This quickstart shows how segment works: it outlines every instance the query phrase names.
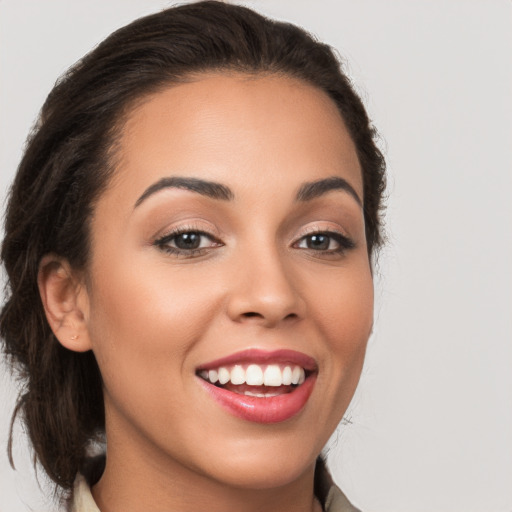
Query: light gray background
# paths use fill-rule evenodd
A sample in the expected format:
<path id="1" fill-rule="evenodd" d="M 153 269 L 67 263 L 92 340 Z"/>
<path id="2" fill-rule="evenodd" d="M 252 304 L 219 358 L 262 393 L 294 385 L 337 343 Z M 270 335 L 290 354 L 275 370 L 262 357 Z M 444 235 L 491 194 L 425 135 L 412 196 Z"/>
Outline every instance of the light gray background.
<path id="1" fill-rule="evenodd" d="M 248 4 L 265 13 L 303 25 L 340 51 L 381 133 L 389 167 L 388 247 L 381 258 L 377 281 L 376 325 L 360 387 L 348 416 L 352 423 L 341 427 L 334 436 L 329 459 L 336 479 L 352 500 L 366 512 L 510 512 L 512 508 L 512 194 L 511 2 L 507 0 L 319 0 L 254 0 Z M 27 132 L 57 76 L 113 30 L 139 16 L 169 5 L 160 0 L 0 0 L 0 187 L 2 198 L 13 176 Z M 21 427 L 16 428 L 16 473 L 10 469 L 4 452 L 15 389 L 4 369 L 0 378 L 0 512 L 50 511 L 50 502 L 42 498 L 32 470 Z"/>

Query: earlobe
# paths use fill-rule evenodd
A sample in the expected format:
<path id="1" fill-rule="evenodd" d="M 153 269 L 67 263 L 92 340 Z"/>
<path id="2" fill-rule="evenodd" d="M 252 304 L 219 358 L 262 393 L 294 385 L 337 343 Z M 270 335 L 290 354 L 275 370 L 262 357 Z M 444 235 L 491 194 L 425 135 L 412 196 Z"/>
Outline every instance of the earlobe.
<path id="1" fill-rule="evenodd" d="M 88 301 L 87 292 L 83 284 L 66 260 L 55 255 L 50 254 L 43 257 L 39 265 L 38 278 L 39 292 L 48 322 L 54 334 L 62 345 L 72 351 L 82 352 L 92 349 L 86 321 L 87 315 Z"/>

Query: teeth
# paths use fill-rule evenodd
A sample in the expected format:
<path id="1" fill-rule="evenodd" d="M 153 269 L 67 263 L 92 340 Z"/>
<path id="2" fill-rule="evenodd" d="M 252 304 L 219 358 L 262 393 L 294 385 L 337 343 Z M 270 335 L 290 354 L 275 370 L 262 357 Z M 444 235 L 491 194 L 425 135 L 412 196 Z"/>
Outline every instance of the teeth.
<path id="1" fill-rule="evenodd" d="M 290 366 L 286 366 L 283 371 L 282 376 L 282 381 L 283 385 L 290 385 L 292 382 L 292 370 Z"/>
<path id="2" fill-rule="evenodd" d="M 230 372 L 226 368 L 222 367 L 218 369 L 218 375 L 219 383 L 222 385 L 226 384 L 230 379 Z"/>
<path id="3" fill-rule="evenodd" d="M 231 377 L 230 379 L 232 384 L 236 385 L 240 385 L 245 383 L 246 379 L 246 374 L 244 370 L 241 366 L 237 365 L 231 370 Z"/>
<path id="4" fill-rule="evenodd" d="M 264 386 L 282 386 L 282 375 L 281 370 L 278 365 L 268 365 L 264 373 Z"/>
<path id="5" fill-rule="evenodd" d="M 297 385 L 299 382 L 301 372 L 301 368 L 297 366 L 295 366 L 292 371 L 292 384 Z"/>
<path id="6" fill-rule="evenodd" d="M 276 393 L 256 393 L 249 391 L 245 390 L 243 394 L 246 396 L 256 397 L 263 398 L 277 396 L 281 393 L 274 392 Z"/>
<path id="7" fill-rule="evenodd" d="M 246 383 L 249 385 L 253 385 L 257 386 L 259 385 L 263 385 L 263 369 L 258 365 L 252 364 L 247 368 L 246 375 Z"/>
<path id="8" fill-rule="evenodd" d="M 255 397 L 264 398 L 266 395 L 263 393 L 257 393 L 245 390 L 243 394 L 246 396 Z"/>
<path id="9" fill-rule="evenodd" d="M 234 385 L 239 385 L 246 384 L 252 386 L 262 386 L 275 387 L 293 385 L 301 385 L 305 380 L 305 371 L 302 367 L 295 365 L 280 366 L 279 364 L 260 365 L 256 364 L 250 364 L 246 368 L 239 364 L 229 368 L 225 367 L 221 367 L 217 369 L 202 370 L 199 375 L 213 384 L 218 383 L 223 385 L 229 382 Z M 249 394 L 253 392 L 247 391 L 248 396 L 259 396 L 262 394 Z M 267 393 L 262 396 L 275 396 Z"/>

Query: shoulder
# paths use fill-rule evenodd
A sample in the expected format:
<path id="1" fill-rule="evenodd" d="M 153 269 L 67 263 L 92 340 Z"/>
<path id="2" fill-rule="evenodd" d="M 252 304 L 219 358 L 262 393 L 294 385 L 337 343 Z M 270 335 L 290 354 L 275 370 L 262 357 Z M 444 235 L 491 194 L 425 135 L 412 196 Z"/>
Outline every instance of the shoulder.
<path id="1" fill-rule="evenodd" d="M 105 454 L 101 453 L 96 456 L 87 459 L 82 469 L 82 473 L 77 474 L 74 484 L 69 509 L 70 512 L 101 512 L 96 504 L 92 495 L 91 488 L 100 478 L 104 470 L 106 461 Z"/>
<path id="2" fill-rule="evenodd" d="M 88 483 L 83 475 L 78 475 L 75 481 L 73 491 L 73 495 L 70 512 L 100 512 L 94 500 Z"/>
<path id="3" fill-rule="evenodd" d="M 325 512 L 362 512 L 353 506 L 346 497 L 340 489 L 333 483 L 329 492 L 326 500 L 324 504 L 324 508 Z"/>
<path id="4" fill-rule="evenodd" d="M 345 495 L 341 490 L 334 482 L 327 468 L 324 459 L 319 456 L 315 470 L 315 493 L 323 505 L 324 512 L 361 512 L 360 510 L 353 506 Z"/>

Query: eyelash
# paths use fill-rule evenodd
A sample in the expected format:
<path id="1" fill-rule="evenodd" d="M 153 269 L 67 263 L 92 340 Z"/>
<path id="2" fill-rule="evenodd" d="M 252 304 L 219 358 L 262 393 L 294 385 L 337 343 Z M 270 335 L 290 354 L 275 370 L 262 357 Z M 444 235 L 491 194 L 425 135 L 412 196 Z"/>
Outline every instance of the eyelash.
<path id="1" fill-rule="evenodd" d="M 328 237 L 331 241 L 333 240 L 339 245 L 335 249 L 321 250 L 317 250 L 310 248 L 305 248 L 303 249 L 314 253 L 318 256 L 340 256 L 344 254 L 348 251 L 355 248 L 356 245 L 353 240 L 349 238 L 345 235 L 339 232 L 329 230 L 313 229 L 302 235 L 293 245 L 294 247 L 312 237 L 317 236 L 323 236 Z"/>
<path id="2" fill-rule="evenodd" d="M 225 245 L 210 233 L 191 227 L 182 227 L 174 230 L 154 241 L 154 245 L 166 253 L 185 258 L 191 258 L 203 255 L 210 249 Z M 293 243 L 292 247 L 298 248 L 312 252 L 319 256 L 341 256 L 356 246 L 353 240 L 339 232 L 326 230 L 312 230 L 301 236 L 297 241 Z M 190 249 L 183 249 L 169 245 L 173 240 L 182 235 L 195 235 L 209 239 L 212 244 L 207 247 L 201 247 Z M 299 244 L 314 236 L 324 236 L 330 238 L 329 245 L 333 239 L 339 246 L 334 249 L 322 250 L 313 249 L 309 247 L 303 248 L 298 247 Z"/>
<path id="3" fill-rule="evenodd" d="M 216 237 L 200 229 L 189 227 L 180 227 L 155 240 L 154 245 L 166 253 L 186 258 L 192 258 L 206 253 L 210 248 L 219 247 L 223 245 Z M 192 249 L 183 249 L 169 245 L 174 240 L 178 237 L 185 234 L 192 235 L 197 235 L 209 239 L 212 243 L 212 245 L 205 247 L 200 247 Z"/>

